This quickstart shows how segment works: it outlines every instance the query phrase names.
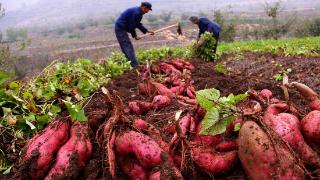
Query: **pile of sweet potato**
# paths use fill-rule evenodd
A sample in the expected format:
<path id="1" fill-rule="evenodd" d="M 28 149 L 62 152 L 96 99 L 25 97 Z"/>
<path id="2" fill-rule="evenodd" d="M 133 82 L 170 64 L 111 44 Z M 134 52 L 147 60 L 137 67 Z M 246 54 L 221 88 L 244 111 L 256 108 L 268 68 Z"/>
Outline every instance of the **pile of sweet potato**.
<path id="1" fill-rule="evenodd" d="M 191 71 L 194 67 L 188 62 L 177 59 L 149 66 L 149 69 L 140 69 L 141 83 L 137 85 L 141 98 L 124 104 L 117 92 L 109 92 L 106 88 L 102 88 L 103 97 L 110 108 L 110 113 L 102 113 L 99 121 L 89 121 L 96 118 L 89 116 L 88 122 L 94 133 L 91 139 L 95 139 L 101 149 L 102 175 L 106 180 L 110 178 L 117 179 L 124 174 L 130 179 L 150 180 L 171 179 L 196 179 L 200 176 L 209 177 L 227 175 L 235 166 L 243 168 L 247 176 L 251 179 L 304 179 L 320 177 L 319 173 L 320 163 L 319 153 L 320 145 L 320 104 L 319 95 L 306 86 L 297 82 L 284 84 L 288 88 L 296 89 L 307 100 L 312 111 L 303 117 L 291 101 L 284 101 L 274 98 L 271 91 L 266 89 L 259 92 L 251 92 L 247 100 L 237 108 L 238 115 L 228 127 L 225 133 L 212 136 L 205 136 L 200 134 L 203 119 L 206 113 L 197 102 L 195 88 L 192 84 L 192 76 Z M 88 125 L 84 123 L 72 122 L 67 118 L 60 118 L 52 123 L 39 134 L 30 140 L 25 149 L 22 160 L 28 177 L 32 179 L 76 179 L 89 161 L 92 153 L 92 145 L 88 133 Z M 153 114 L 170 114 L 170 121 L 166 120 L 164 125 L 160 126 L 152 120 Z M 166 112 L 166 108 L 172 106 L 176 107 L 170 112 Z M 234 130 L 236 125 L 241 127 L 239 132 Z"/>

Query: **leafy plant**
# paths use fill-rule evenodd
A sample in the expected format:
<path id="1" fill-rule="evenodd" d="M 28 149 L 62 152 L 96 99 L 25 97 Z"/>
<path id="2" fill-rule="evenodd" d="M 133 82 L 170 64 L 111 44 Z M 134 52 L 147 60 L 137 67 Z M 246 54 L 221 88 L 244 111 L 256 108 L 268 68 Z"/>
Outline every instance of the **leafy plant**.
<path id="1" fill-rule="evenodd" d="M 277 81 L 282 81 L 283 80 L 283 76 L 288 74 L 292 72 L 292 70 L 293 69 L 289 68 L 288 69 L 280 71 L 272 77 Z"/>
<path id="2" fill-rule="evenodd" d="M 215 59 L 216 55 L 214 52 L 214 49 L 216 41 L 215 40 L 212 34 L 208 32 L 205 32 L 201 37 L 198 43 L 195 43 L 193 46 L 193 56 L 201 59 L 206 61 L 213 60 Z"/>
<path id="3" fill-rule="evenodd" d="M 233 118 L 237 115 L 236 106 L 238 103 L 247 97 L 247 94 L 243 94 L 235 95 L 231 94 L 226 97 L 220 97 L 220 91 L 216 89 L 207 89 L 201 90 L 196 92 L 196 98 L 199 102 L 200 106 L 206 110 L 206 114 L 202 122 L 202 127 L 199 134 L 206 135 L 212 135 L 221 134 L 225 132 L 228 125 L 232 122 Z"/>
<path id="4" fill-rule="evenodd" d="M 223 64 L 217 63 L 215 66 L 216 71 L 222 74 L 226 75 L 228 72 L 227 68 L 222 65 Z"/>

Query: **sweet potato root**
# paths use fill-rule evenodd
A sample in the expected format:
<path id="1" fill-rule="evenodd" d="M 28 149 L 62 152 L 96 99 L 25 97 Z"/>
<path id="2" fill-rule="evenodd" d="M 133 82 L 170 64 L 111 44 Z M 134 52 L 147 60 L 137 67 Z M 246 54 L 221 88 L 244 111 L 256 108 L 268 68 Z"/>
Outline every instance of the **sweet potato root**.
<path id="1" fill-rule="evenodd" d="M 35 180 L 43 178 L 49 169 L 52 160 L 54 155 L 59 149 L 69 138 L 69 133 L 70 123 L 69 119 L 64 118 L 64 119 L 54 121 L 39 134 L 33 138 L 29 141 L 25 148 L 25 152 L 23 156 L 23 163 L 30 161 L 30 165 L 28 169 L 28 173 L 31 178 Z"/>
<path id="2" fill-rule="evenodd" d="M 254 180 L 267 179 L 305 179 L 305 175 L 304 171 L 298 164 L 295 160 L 293 156 L 288 149 L 278 143 L 273 143 L 267 133 L 256 123 L 252 121 L 246 121 L 243 125 L 240 131 L 239 136 L 239 152 L 238 152 L 242 165 L 246 172 L 249 177 Z"/>
<path id="3" fill-rule="evenodd" d="M 161 63 L 160 66 L 161 71 L 169 75 L 175 75 L 180 77 L 182 73 L 172 65 L 167 63 Z"/>
<path id="4" fill-rule="evenodd" d="M 303 118 L 301 122 L 302 130 L 303 133 L 306 140 L 309 144 L 318 148 L 320 148 L 320 111 L 316 110 L 311 112 L 308 115 Z"/>
<path id="5" fill-rule="evenodd" d="M 134 131 L 127 131 L 129 132 L 125 132 L 116 138 L 116 148 L 117 152 L 121 155 L 125 155 L 134 154 L 142 166 L 147 169 L 152 168 L 163 163 L 161 157 L 160 157 L 163 152 L 163 151 L 157 143 L 152 139 L 148 136 Z"/>
<path id="6" fill-rule="evenodd" d="M 48 174 L 45 179 L 47 180 L 56 179 L 72 178 L 76 178 L 80 172 L 85 166 L 86 162 L 90 159 L 92 152 L 92 145 L 89 138 L 87 124 L 82 124 L 76 121 L 72 126 L 70 132 L 70 139 L 58 150 L 56 161 L 54 165 Z"/>
<path id="7" fill-rule="evenodd" d="M 238 158 L 237 155 L 237 151 L 233 151 L 221 153 L 219 152 L 214 152 L 211 148 L 204 146 L 202 146 L 196 143 L 197 144 L 192 144 L 190 148 L 191 155 L 191 159 L 200 167 L 199 170 L 206 173 L 213 175 L 215 175 L 223 173 L 231 169 L 236 163 Z"/>

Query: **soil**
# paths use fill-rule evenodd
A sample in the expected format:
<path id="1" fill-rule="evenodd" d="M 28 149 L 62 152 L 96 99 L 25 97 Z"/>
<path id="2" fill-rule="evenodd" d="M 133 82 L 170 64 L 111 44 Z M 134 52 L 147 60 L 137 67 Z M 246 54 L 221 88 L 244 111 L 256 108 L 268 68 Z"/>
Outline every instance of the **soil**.
<path id="1" fill-rule="evenodd" d="M 282 71 L 290 68 L 292 72 L 288 73 L 289 81 L 298 81 L 307 85 L 316 91 L 320 93 L 320 57 L 286 57 L 265 53 L 246 53 L 239 55 L 225 55 L 219 63 L 228 69 L 228 73 L 224 74 L 217 72 L 215 67 L 216 63 L 212 62 L 205 62 L 201 60 L 190 60 L 195 67 L 192 73 L 193 84 L 197 90 L 208 88 L 215 88 L 221 91 L 221 95 L 225 96 L 231 93 L 236 94 L 243 93 L 250 89 L 258 90 L 267 89 L 271 90 L 278 99 L 284 99 L 282 90 L 280 86 L 282 82 L 277 82 L 273 76 Z M 151 97 L 139 95 L 137 86 L 140 80 L 136 70 L 126 72 L 113 80 L 105 86 L 109 91 L 116 90 L 120 95 L 125 105 L 132 100 L 141 100 L 150 101 Z M 97 131 L 100 124 L 110 116 L 110 107 L 107 103 L 102 93 L 96 93 L 91 100 L 86 106 L 85 110 L 86 114 L 89 118 L 89 124 L 93 129 L 92 134 Z M 187 108 L 174 101 L 171 105 L 156 112 L 153 111 L 141 116 L 130 115 L 129 118 L 132 119 L 141 118 L 152 124 L 161 130 L 167 127 L 174 122 L 175 112 L 180 109 Z M 93 156 L 86 167 L 82 172 L 80 179 L 100 179 L 103 177 L 101 156 L 102 157 L 101 149 L 98 144 L 94 144 L 93 152 Z M 230 171 L 213 179 L 246 179 L 245 174 L 241 167 L 240 163 L 239 163 Z M 291 100 L 298 108 L 301 113 L 306 114 L 309 110 L 307 104 L 299 94 L 293 90 L 289 90 Z M 167 132 L 162 134 L 165 140 L 170 140 L 173 135 Z M 213 178 L 199 173 L 198 179 L 211 179 Z M 121 177 L 126 178 L 120 171 L 116 173 Z M 103 174 L 106 178 L 111 177 L 107 174 Z M 91 140 L 95 143 L 93 135 Z M 90 122 L 93 118 L 93 123 Z"/>

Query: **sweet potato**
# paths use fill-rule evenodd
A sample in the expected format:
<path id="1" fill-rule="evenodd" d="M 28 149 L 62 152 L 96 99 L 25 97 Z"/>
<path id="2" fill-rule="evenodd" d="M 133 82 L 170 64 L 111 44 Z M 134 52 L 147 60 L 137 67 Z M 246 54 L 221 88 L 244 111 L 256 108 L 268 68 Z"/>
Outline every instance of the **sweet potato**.
<path id="1" fill-rule="evenodd" d="M 173 65 L 166 63 L 161 63 L 160 66 L 161 71 L 169 75 L 175 75 L 180 77 L 182 75 L 181 71 L 180 71 L 173 66 Z"/>
<path id="2" fill-rule="evenodd" d="M 215 148 L 217 151 L 222 152 L 226 152 L 236 150 L 238 149 L 238 145 L 236 141 L 234 140 L 227 140 L 229 141 L 225 141 L 218 144 Z"/>
<path id="3" fill-rule="evenodd" d="M 165 107 L 169 105 L 170 105 L 171 101 L 171 99 L 167 96 L 160 95 L 156 96 L 153 98 L 152 105 L 155 109 L 160 109 Z"/>
<path id="4" fill-rule="evenodd" d="M 185 92 L 186 88 L 185 83 L 182 83 L 178 86 L 176 86 L 169 89 L 173 92 L 173 93 L 177 95 L 181 95 Z"/>
<path id="5" fill-rule="evenodd" d="M 173 92 L 164 85 L 156 82 L 151 83 L 154 85 L 159 95 L 163 95 L 169 97 L 169 98 L 173 98 L 175 96 Z"/>
<path id="6" fill-rule="evenodd" d="M 133 126 L 137 129 L 144 132 L 154 140 L 165 152 L 169 153 L 169 144 L 164 141 L 161 135 L 161 133 L 156 127 L 149 123 L 141 119 L 137 119 L 133 121 Z"/>
<path id="7" fill-rule="evenodd" d="M 210 147 L 214 147 L 218 144 L 222 142 L 222 140 L 221 135 L 217 134 L 219 135 L 211 136 L 207 136 L 199 134 L 200 131 L 202 126 L 201 127 L 201 123 L 200 122 L 197 128 L 197 133 L 193 141 Z"/>
<path id="8" fill-rule="evenodd" d="M 207 173 L 211 175 L 215 175 L 223 173 L 231 169 L 236 163 L 238 158 L 237 155 L 237 151 L 233 151 L 221 153 L 219 152 L 215 152 L 210 148 L 206 146 L 202 146 L 196 143 L 191 145 L 190 149 L 191 155 L 191 159 L 200 167 L 199 170 L 203 172 Z"/>
<path id="9" fill-rule="evenodd" d="M 238 154 L 243 167 L 250 178 L 254 180 L 267 179 L 305 179 L 305 172 L 298 164 L 295 160 L 294 157 L 287 148 L 279 143 L 273 143 L 270 136 L 256 123 L 252 121 L 246 121 L 241 128 L 239 135 L 239 149 Z"/>
<path id="10" fill-rule="evenodd" d="M 168 63 L 172 65 L 175 67 L 175 68 L 182 71 L 185 67 L 184 68 L 184 63 L 180 61 L 176 60 L 173 60 Z"/>
<path id="11" fill-rule="evenodd" d="M 135 159 L 127 157 L 121 157 L 119 161 L 122 171 L 129 177 L 133 180 L 147 180 L 147 173 L 146 171 Z"/>
<path id="12" fill-rule="evenodd" d="M 153 104 L 148 102 L 136 101 L 131 101 L 133 102 L 129 102 L 129 107 L 131 111 L 138 115 L 144 114 L 145 113 L 152 109 L 153 109 Z"/>
<path id="13" fill-rule="evenodd" d="M 152 168 L 163 163 L 161 157 L 160 157 L 163 152 L 163 151 L 157 143 L 152 139 L 148 136 L 138 132 L 132 131 L 127 131 L 129 132 L 125 132 L 116 138 L 116 149 L 120 156 L 121 155 L 125 155 L 134 154 L 142 166 L 147 169 Z"/>
<path id="14" fill-rule="evenodd" d="M 186 92 L 189 98 L 190 97 L 191 99 L 195 99 L 195 92 L 193 87 L 192 86 L 188 86 L 190 87 L 187 87 Z"/>
<path id="15" fill-rule="evenodd" d="M 264 122 L 272 128 L 283 140 L 287 142 L 306 164 L 313 165 L 320 165 L 320 159 L 316 152 L 311 149 L 305 142 L 300 130 L 301 128 L 300 123 L 297 117 L 291 114 L 285 113 L 280 113 L 278 112 L 282 111 L 277 109 L 278 105 L 282 106 L 279 108 L 283 108 L 286 104 L 273 104 L 268 107 L 266 113 L 265 112 Z"/>
<path id="16" fill-rule="evenodd" d="M 311 110 L 320 110 L 320 100 L 318 94 L 309 87 L 301 83 L 296 82 L 292 82 L 291 84 L 290 82 L 290 86 L 293 86 L 305 99 L 306 100 L 309 102 L 309 106 Z"/>
<path id="17" fill-rule="evenodd" d="M 27 162 L 31 163 L 28 168 L 28 172 L 29 176 L 33 179 L 40 179 L 44 177 L 48 170 L 54 155 L 59 149 L 69 138 L 69 133 L 70 123 L 69 119 L 63 118 L 64 119 L 57 120 L 48 125 L 42 132 L 30 140 L 29 141 L 25 148 L 25 152 L 23 156 L 23 163 L 27 163 Z"/>
<path id="18" fill-rule="evenodd" d="M 155 89 L 150 82 L 147 82 L 143 83 L 139 83 L 138 85 L 139 93 L 143 95 L 150 95 L 155 94 L 156 90 Z"/>
<path id="19" fill-rule="evenodd" d="M 311 112 L 308 115 L 303 118 L 301 122 L 302 130 L 303 133 L 306 140 L 309 144 L 318 148 L 320 148 L 320 111 L 316 110 Z"/>
<path id="20" fill-rule="evenodd" d="M 259 92 L 259 96 L 263 99 L 265 99 L 269 102 L 273 95 L 271 91 L 267 89 L 264 89 Z"/>
<path id="21" fill-rule="evenodd" d="M 82 124 L 76 121 L 72 126 L 70 132 L 70 138 L 59 150 L 57 154 L 56 162 L 55 163 L 46 177 L 45 180 L 57 179 L 72 178 L 77 178 L 78 175 L 85 166 L 86 162 L 90 159 L 92 152 L 92 145 L 90 142 L 88 132 L 88 128 L 87 124 Z"/>

